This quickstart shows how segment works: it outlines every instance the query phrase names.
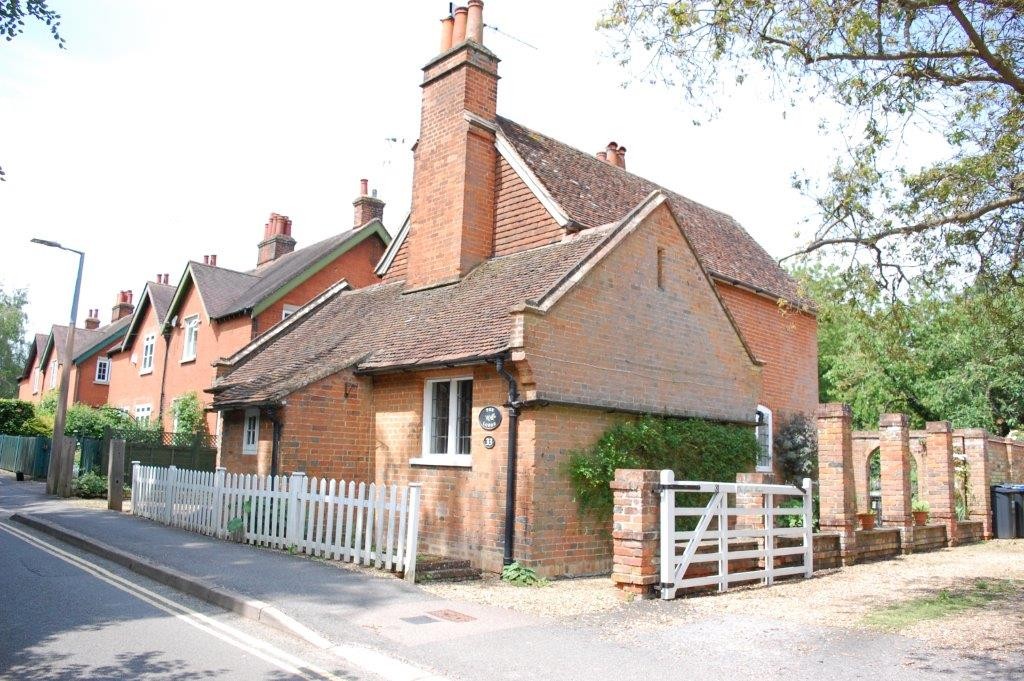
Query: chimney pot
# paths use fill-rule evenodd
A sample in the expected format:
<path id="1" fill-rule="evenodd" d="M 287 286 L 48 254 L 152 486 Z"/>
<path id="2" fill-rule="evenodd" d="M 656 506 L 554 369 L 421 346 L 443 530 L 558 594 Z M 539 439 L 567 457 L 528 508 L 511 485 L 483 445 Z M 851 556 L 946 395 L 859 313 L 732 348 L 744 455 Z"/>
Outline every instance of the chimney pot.
<path id="1" fill-rule="evenodd" d="M 368 179 L 360 179 L 360 196 L 368 196 Z"/>
<path id="2" fill-rule="evenodd" d="M 293 251 L 295 247 L 295 241 L 291 236 L 291 220 L 286 216 L 276 213 L 271 213 L 265 229 L 264 239 L 258 244 L 258 256 L 257 267 Z"/>
<path id="3" fill-rule="evenodd" d="M 440 49 L 441 53 L 448 51 L 452 46 L 454 22 L 453 16 L 449 15 L 449 16 L 441 20 L 441 38 Z"/>
<path id="4" fill-rule="evenodd" d="M 209 264 L 212 266 L 216 267 L 217 265 L 217 255 L 212 253 L 209 257 Z"/>
<path id="5" fill-rule="evenodd" d="M 606 159 L 608 163 L 615 166 L 619 166 L 618 151 L 618 145 L 613 141 L 606 146 Z"/>
<path id="6" fill-rule="evenodd" d="M 466 37 L 467 19 L 468 9 L 464 6 L 455 8 L 454 15 L 454 20 L 452 41 L 453 45 L 458 45 L 465 41 Z"/>
<path id="7" fill-rule="evenodd" d="M 618 149 L 618 166 L 623 169 L 627 168 L 626 167 L 626 147 L 620 146 Z"/>
<path id="8" fill-rule="evenodd" d="M 607 162 L 607 154 L 605 150 L 601 150 L 596 153 L 596 158 L 601 161 L 606 162 Z"/>
<path id="9" fill-rule="evenodd" d="M 203 259 L 204 264 L 208 265 L 209 263 L 209 256 L 204 254 Z"/>
<path id="10" fill-rule="evenodd" d="M 483 45 L 483 20 L 482 18 L 483 4 L 482 0 L 469 0 L 468 5 L 466 31 L 466 39 L 471 40 L 479 44 Z"/>

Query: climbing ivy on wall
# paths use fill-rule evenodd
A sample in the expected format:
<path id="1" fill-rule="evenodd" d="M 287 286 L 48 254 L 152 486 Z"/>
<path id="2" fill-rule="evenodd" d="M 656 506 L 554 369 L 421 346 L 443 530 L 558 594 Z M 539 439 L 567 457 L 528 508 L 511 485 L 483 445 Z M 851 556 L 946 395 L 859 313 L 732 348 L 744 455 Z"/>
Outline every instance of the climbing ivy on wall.
<path id="1" fill-rule="evenodd" d="M 676 479 L 720 481 L 734 481 L 737 473 L 754 470 L 758 449 L 753 427 L 722 424 L 696 419 L 680 419 L 646 416 L 639 419 L 615 425 L 608 429 L 593 446 L 571 453 L 567 466 L 576 499 L 581 508 L 599 518 L 610 519 L 614 505 L 610 485 L 616 468 L 673 469 Z"/>

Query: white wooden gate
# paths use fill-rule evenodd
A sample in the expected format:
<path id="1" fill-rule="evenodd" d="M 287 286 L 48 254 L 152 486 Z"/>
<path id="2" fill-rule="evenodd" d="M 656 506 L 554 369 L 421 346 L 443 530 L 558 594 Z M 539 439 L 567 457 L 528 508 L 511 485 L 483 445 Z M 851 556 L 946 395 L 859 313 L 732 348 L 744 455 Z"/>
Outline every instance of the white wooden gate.
<path id="1" fill-rule="evenodd" d="M 804 479 L 802 489 L 789 485 L 725 483 L 675 480 L 673 470 L 662 470 L 660 481 L 660 575 L 661 599 L 674 599 L 678 589 L 716 585 L 719 591 L 726 591 L 732 583 L 757 581 L 770 586 L 777 577 L 799 575 L 810 577 L 813 571 L 813 517 L 811 480 Z M 705 506 L 678 506 L 676 496 L 681 493 L 711 495 Z M 803 527 L 775 527 L 776 517 L 802 515 Z M 697 518 L 696 528 L 677 530 L 677 518 Z M 778 507 L 778 499 L 798 497 L 803 501 L 799 507 Z M 776 560 L 788 556 L 802 556 L 802 564 L 777 566 Z M 761 504 L 738 506 L 735 495 L 742 495 L 749 501 L 760 495 Z M 730 570 L 730 561 L 743 561 L 746 565 Z M 730 545 L 731 540 L 743 540 L 748 546 L 735 547 Z M 799 542 L 795 545 L 781 546 L 787 537 Z M 742 523 L 735 523 L 738 518 L 747 519 Z"/>
<path id="2" fill-rule="evenodd" d="M 147 466 L 133 462 L 132 487 L 132 513 L 166 524 L 221 538 L 236 538 L 250 544 L 282 549 L 404 573 L 408 581 L 415 581 L 421 489 L 417 482 L 404 487 L 308 478 L 302 473 L 276 477 L 226 473 L 221 467 L 217 472 Z"/>

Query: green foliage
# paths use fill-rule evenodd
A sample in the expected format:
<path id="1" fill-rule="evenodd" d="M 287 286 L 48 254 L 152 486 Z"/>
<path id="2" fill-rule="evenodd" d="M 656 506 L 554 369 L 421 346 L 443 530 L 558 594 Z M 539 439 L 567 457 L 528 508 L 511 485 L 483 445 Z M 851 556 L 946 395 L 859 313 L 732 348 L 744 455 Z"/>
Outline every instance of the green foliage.
<path id="1" fill-rule="evenodd" d="M 934 282 L 994 281 L 1013 287 L 1024 273 L 1020 233 L 1024 210 L 1024 7 L 1018 2 L 816 2 L 778 3 L 743 0 L 683 0 L 676 2 L 609 0 L 600 25 L 618 41 L 617 56 L 626 64 L 634 55 L 644 67 L 638 78 L 656 78 L 683 88 L 688 100 L 711 110 L 722 101 L 725 77 L 741 84 L 755 77 L 774 88 L 774 98 L 793 108 L 810 106 L 839 113 L 821 125 L 844 135 L 829 173 L 823 178 L 796 178 L 794 185 L 813 196 L 818 204 L 817 230 L 803 251 L 822 250 L 870 265 L 877 280 L 887 287 L 898 287 L 908 271 Z M 925 135 L 916 154 L 906 149 L 907 131 Z"/>
<path id="2" fill-rule="evenodd" d="M 59 391 L 55 389 L 45 392 L 37 406 L 37 413 L 43 413 L 51 415 L 55 414 L 57 405 L 59 398 Z"/>
<path id="3" fill-rule="evenodd" d="M 930 506 L 927 501 L 916 497 L 912 499 L 912 512 L 930 512 Z"/>
<path id="4" fill-rule="evenodd" d="M 26 316 L 24 309 L 27 302 L 26 292 L 20 288 L 9 292 L 0 287 L 0 397 L 16 397 L 18 389 L 18 379 L 22 374 L 26 360 L 28 347 L 24 341 Z M 0 28 L 2 27 L 2 9 L 0 9 Z M 0 1 L 0 8 L 4 6 Z"/>
<path id="5" fill-rule="evenodd" d="M 225 529 L 236 539 L 240 541 L 243 537 L 245 528 L 248 526 L 248 521 L 252 508 L 252 498 L 245 498 L 242 503 L 242 516 L 230 518 Z"/>
<path id="6" fill-rule="evenodd" d="M 120 432 L 133 430 L 139 427 L 133 418 L 120 409 L 107 405 L 96 408 L 80 403 L 70 407 L 67 412 L 65 434 L 75 434 L 95 438 L 102 438 L 108 429 Z"/>
<path id="7" fill-rule="evenodd" d="M 523 566 L 517 561 L 503 567 L 501 574 L 501 579 L 506 582 L 515 586 L 536 587 L 541 587 L 546 586 L 549 582 L 545 579 L 538 576 L 534 570 Z"/>
<path id="8" fill-rule="evenodd" d="M 970 466 L 964 458 L 958 457 L 954 459 L 954 488 L 955 514 L 958 521 L 965 521 L 969 520 L 974 500 L 970 490 L 971 486 L 970 481 Z"/>
<path id="9" fill-rule="evenodd" d="M 92 471 L 87 471 L 72 481 L 72 495 L 84 498 L 106 498 L 108 490 L 108 481 L 107 477 Z"/>
<path id="10" fill-rule="evenodd" d="M 21 435 L 30 437 L 37 436 L 52 438 L 54 427 L 53 414 L 39 413 L 24 423 Z"/>
<path id="11" fill-rule="evenodd" d="M 940 291 L 923 285 L 911 287 L 903 298 L 888 297 L 863 271 L 857 276 L 831 269 L 813 268 L 796 272 L 807 293 L 818 302 L 819 346 L 819 389 L 821 402 L 845 402 L 851 404 L 856 428 L 876 428 L 881 413 L 902 412 L 910 416 L 912 427 L 921 428 L 926 421 L 951 420 L 955 427 L 979 427 L 1001 434 L 1024 425 L 1024 288 L 1002 291 L 976 286 L 960 291 Z"/>
<path id="12" fill-rule="evenodd" d="M 174 444 L 187 444 L 191 442 L 194 435 L 206 432 L 206 422 L 203 405 L 200 401 L 196 392 L 192 391 L 181 396 L 172 403 L 171 410 L 175 425 Z"/>
<path id="13" fill-rule="evenodd" d="M 785 482 L 800 486 L 804 478 L 817 479 L 817 450 L 816 425 L 805 415 L 801 413 L 794 416 L 781 427 L 774 443 L 774 451 L 784 477 Z"/>
<path id="14" fill-rule="evenodd" d="M 695 419 L 675 419 L 651 416 L 644 417 L 613 426 L 590 448 L 572 453 L 567 465 L 576 498 L 581 508 L 601 518 L 610 518 L 613 506 L 610 485 L 616 468 L 673 469 L 678 479 L 734 481 L 737 473 L 752 470 L 759 450 L 753 428 L 714 423 Z"/>
<path id="15" fill-rule="evenodd" d="M 15 399 L 0 399 L 0 434 L 15 435 L 23 435 L 27 421 L 31 420 L 34 416 L 34 407 L 31 403 Z"/>

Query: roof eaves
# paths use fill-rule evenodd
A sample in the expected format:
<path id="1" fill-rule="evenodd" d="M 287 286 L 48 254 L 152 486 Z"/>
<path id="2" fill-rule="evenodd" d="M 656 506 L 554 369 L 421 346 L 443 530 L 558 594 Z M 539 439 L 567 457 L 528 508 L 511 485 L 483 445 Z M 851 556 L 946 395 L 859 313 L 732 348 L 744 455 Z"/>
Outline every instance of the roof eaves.
<path id="1" fill-rule="evenodd" d="M 574 223 L 559 204 L 553 198 L 547 189 L 531 170 L 525 160 L 516 152 L 514 146 L 499 129 L 496 135 L 495 145 L 500 155 L 508 162 L 510 166 L 559 225 L 565 228 L 571 227 Z"/>
<path id="2" fill-rule="evenodd" d="M 151 294 L 149 282 L 147 282 L 140 297 L 139 303 L 132 312 L 131 320 L 128 326 L 123 340 L 119 349 L 121 352 L 125 351 L 130 347 L 130 343 L 137 332 L 137 323 L 141 320 L 143 308 L 148 304 L 152 305 Z M 155 304 L 153 306 L 155 311 Z"/>
<path id="3" fill-rule="evenodd" d="M 392 239 L 381 221 L 375 218 L 355 231 L 340 244 L 311 265 L 305 269 L 258 303 L 252 306 L 252 315 L 258 315 L 339 257 L 367 239 L 378 236 L 387 247 Z"/>
<path id="4" fill-rule="evenodd" d="M 302 306 L 286 319 L 276 324 L 267 332 L 258 337 L 229 357 L 220 359 L 214 362 L 214 366 L 233 366 L 245 359 L 269 342 L 281 335 L 304 319 L 335 295 L 351 287 L 344 278 Z"/>
<path id="5" fill-rule="evenodd" d="M 98 342 L 94 344 L 86 350 L 80 353 L 74 358 L 73 363 L 77 364 L 91 356 L 96 352 L 103 348 L 108 347 L 121 337 L 125 335 L 127 331 L 127 327 L 123 327 L 112 334 L 105 336 Z"/>
<path id="6" fill-rule="evenodd" d="M 385 251 L 381 259 L 375 269 L 375 274 L 382 277 L 387 273 L 398 251 L 408 235 L 411 219 L 411 213 L 406 218 L 398 232 Z"/>

